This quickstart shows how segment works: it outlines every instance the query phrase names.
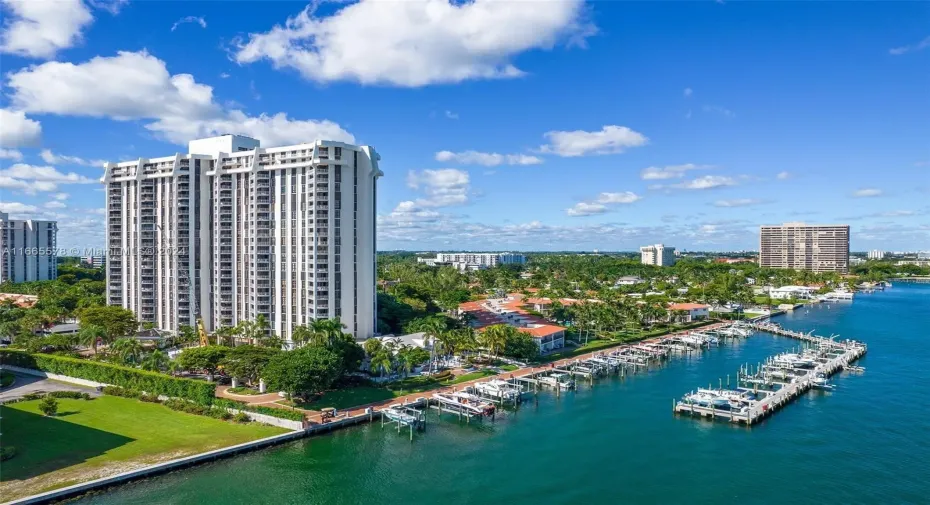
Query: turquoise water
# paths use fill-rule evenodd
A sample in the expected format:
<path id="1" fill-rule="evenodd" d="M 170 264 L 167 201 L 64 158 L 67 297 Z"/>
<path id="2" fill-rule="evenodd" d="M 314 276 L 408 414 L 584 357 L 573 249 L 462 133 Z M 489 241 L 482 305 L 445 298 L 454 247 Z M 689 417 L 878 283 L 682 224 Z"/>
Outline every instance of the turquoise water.
<path id="1" fill-rule="evenodd" d="M 786 327 L 863 340 L 869 344 L 869 354 L 860 362 L 866 373 L 835 375 L 836 391 L 809 393 L 752 429 L 672 415 L 672 398 L 736 372 L 740 366 L 797 345 L 796 341 L 764 334 L 708 351 L 698 358 L 672 360 L 666 365 L 632 378 L 604 380 L 558 398 L 550 392 L 491 423 L 467 425 L 431 414 L 427 431 L 410 442 L 406 433 L 399 435 L 376 423 L 142 481 L 78 500 L 83 504 L 316 504 L 455 504 L 708 503 L 770 504 L 874 503 L 879 504 L 930 503 L 930 380 L 927 372 L 930 367 L 930 286 L 898 285 L 891 290 L 775 318 Z"/>

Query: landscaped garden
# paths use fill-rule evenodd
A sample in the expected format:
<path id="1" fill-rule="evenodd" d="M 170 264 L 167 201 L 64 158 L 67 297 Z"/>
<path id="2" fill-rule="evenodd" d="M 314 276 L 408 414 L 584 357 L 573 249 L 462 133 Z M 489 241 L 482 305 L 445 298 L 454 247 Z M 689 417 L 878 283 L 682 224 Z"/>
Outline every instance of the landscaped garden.
<path id="1" fill-rule="evenodd" d="M 40 399 L 0 406 L 3 429 L 0 441 L 5 448 L 15 447 L 15 455 L 0 463 L 0 497 L 9 500 L 119 473 L 157 463 L 283 433 L 285 429 L 253 423 L 243 424 L 175 411 L 160 404 L 112 396 L 104 396 L 91 400 L 58 398 L 57 415 L 46 417 L 39 411 Z"/>

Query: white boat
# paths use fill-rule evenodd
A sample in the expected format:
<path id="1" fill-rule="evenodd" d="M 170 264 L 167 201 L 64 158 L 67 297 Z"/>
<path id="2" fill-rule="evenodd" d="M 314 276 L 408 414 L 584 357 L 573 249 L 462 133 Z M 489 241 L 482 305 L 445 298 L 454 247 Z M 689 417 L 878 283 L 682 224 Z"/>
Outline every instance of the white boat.
<path id="1" fill-rule="evenodd" d="M 454 406 L 464 412 L 473 415 L 490 415 L 494 413 L 495 407 L 477 396 L 466 392 L 456 392 L 454 393 L 435 393 L 431 396 L 442 405 L 448 408 Z"/>
<path id="2" fill-rule="evenodd" d="M 819 389 L 832 390 L 835 386 L 828 383 L 828 379 L 824 374 L 820 373 L 811 379 L 812 386 Z"/>
<path id="3" fill-rule="evenodd" d="M 780 366 L 785 366 L 791 368 L 802 368 L 814 366 L 817 363 L 812 359 L 802 357 L 801 355 L 789 353 L 785 353 L 774 356 L 772 359 L 773 364 Z"/>
<path id="4" fill-rule="evenodd" d="M 697 335 L 689 334 L 688 335 L 684 335 L 679 338 L 681 342 L 690 345 L 703 346 L 707 343 L 703 338 Z"/>
<path id="5" fill-rule="evenodd" d="M 493 379 L 486 382 L 477 383 L 472 386 L 475 391 L 483 395 L 507 401 L 514 401 L 520 396 L 521 392 L 517 387 L 503 380 L 497 379 Z"/>
<path id="6" fill-rule="evenodd" d="M 730 402 L 728 398 L 721 396 L 719 396 L 707 390 L 698 390 L 697 392 L 685 395 L 684 400 L 687 403 L 695 404 L 701 406 L 719 408 L 729 408 Z"/>

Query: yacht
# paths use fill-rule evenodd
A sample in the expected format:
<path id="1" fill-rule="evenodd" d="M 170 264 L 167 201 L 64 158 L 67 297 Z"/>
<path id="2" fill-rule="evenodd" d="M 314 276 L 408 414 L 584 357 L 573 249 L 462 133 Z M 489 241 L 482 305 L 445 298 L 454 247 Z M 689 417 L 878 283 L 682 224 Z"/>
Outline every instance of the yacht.
<path id="1" fill-rule="evenodd" d="M 730 408 L 730 400 L 723 396 L 719 396 L 708 390 L 698 390 L 697 392 L 685 395 L 684 400 L 687 403 L 693 404 L 706 407 L 723 408 Z"/>
<path id="2" fill-rule="evenodd" d="M 477 393 L 507 401 L 515 401 L 520 395 L 520 390 L 513 385 L 503 380 L 497 379 L 493 379 L 486 382 L 476 383 L 472 387 Z"/>
<path id="3" fill-rule="evenodd" d="M 465 392 L 456 392 L 452 393 L 435 393 L 431 396 L 440 403 L 446 405 L 455 405 L 468 414 L 477 415 L 492 415 L 495 409 L 494 405 L 485 401 L 478 396 Z"/>
<path id="4" fill-rule="evenodd" d="M 547 376 L 541 377 L 538 380 L 543 384 L 562 389 L 573 389 L 575 386 L 574 380 L 572 380 L 568 373 L 554 372 Z"/>

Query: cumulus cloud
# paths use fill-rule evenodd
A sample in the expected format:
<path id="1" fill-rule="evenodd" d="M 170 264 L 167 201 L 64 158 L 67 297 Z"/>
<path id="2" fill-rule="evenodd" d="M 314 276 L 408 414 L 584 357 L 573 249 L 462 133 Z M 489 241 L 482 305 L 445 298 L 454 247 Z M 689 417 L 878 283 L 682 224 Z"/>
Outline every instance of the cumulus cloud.
<path id="1" fill-rule="evenodd" d="M 884 193 L 882 190 L 874 188 L 863 188 L 853 192 L 852 196 L 857 197 L 875 197 L 880 196 Z"/>
<path id="2" fill-rule="evenodd" d="M 0 212 L 10 214 L 14 217 L 22 217 L 23 214 L 28 214 L 38 212 L 39 209 L 33 205 L 30 205 L 18 202 L 0 202 Z"/>
<path id="3" fill-rule="evenodd" d="M 629 191 L 623 192 L 603 192 L 599 194 L 595 200 L 579 202 L 566 210 L 566 215 L 574 217 L 578 217 L 602 214 L 610 211 L 610 205 L 634 203 L 642 198 L 638 195 Z"/>
<path id="4" fill-rule="evenodd" d="M 52 192 L 57 190 L 59 185 L 66 184 L 88 184 L 97 183 L 98 181 L 72 172 L 63 173 L 52 167 L 46 166 L 39 166 L 17 163 L 8 168 L 0 170 L 0 189 L 7 189 L 22 192 L 28 194 L 34 194 L 38 192 Z"/>
<path id="5" fill-rule="evenodd" d="M 48 202 L 44 204 L 44 207 L 50 209 L 60 209 L 65 208 L 68 206 L 66 204 L 62 202 L 57 200 L 53 200 Z"/>
<path id="6" fill-rule="evenodd" d="M 46 59 L 54 57 L 58 51 L 76 45 L 81 39 L 82 30 L 92 23 L 93 17 L 87 5 L 81 0 L 58 0 L 54 1 L 32 0 L 1 0 L 8 16 L 0 36 L 0 52 L 14 54 L 25 57 Z"/>
<path id="7" fill-rule="evenodd" d="M 544 134 L 549 143 L 540 147 L 540 152 L 554 154 L 565 157 L 574 157 L 595 154 L 599 155 L 621 153 L 629 148 L 642 146 L 648 143 L 648 138 L 642 134 L 624 126 L 608 125 L 599 130 L 590 132 L 581 130 L 569 131 L 550 131 Z"/>
<path id="8" fill-rule="evenodd" d="M 48 149 L 45 149 L 40 152 L 40 156 L 46 163 L 53 164 L 68 164 L 101 167 L 106 163 L 106 160 L 96 159 L 85 159 L 80 157 L 57 154 Z"/>
<path id="9" fill-rule="evenodd" d="M 203 29 L 207 28 L 207 24 L 204 17 L 194 16 L 187 16 L 180 19 L 173 24 L 171 28 L 172 32 L 176 30 L 179 26 L 184 24 L 193 23 L 200 25 Z"/>
<path id="10" fill-rule="evenodd" d="M 259 139 L 264 145 L 269 146 L 325 139 L 354 142 L 354 137 L 333 121 L 301 120 L 290 119 L 285 113 L 251 116 L 240 110 L 226 110 L 215 101 L 212 87 L 196 82 L 190 74 L 170 74 L 164 62 L 145 51 L 123 52 L 111 57 L 96 57 L 84 63 L 50 62 L 13 72 L 8 77 L 8 88 L 12 90 L 11 100 L 20 111 L 73 116 L 106 117 L 120 121 L 149 120 L 145 127 L 180 145 L 192 139 L 224 133 L 238 133 Z"/>
<path id="11" fill-rule="evenodd" d="M 790 178 L 791 178 L 792 174 L 786 171 L 782 171 L 777 174 L 777 179 L 782 180 L 786 180 Z"/>
<path id="12" fill-rule="evenodd" d="M 641 177 L 644 180 L 662 180 L 679 178 L 683 178 L 688 171 L 704 169 L 710 167 L 706 165 L 698 165 L 689 163 L 687 164 L 666 166 L 662 167 L 651 166 L 642 170 Z"/>
<path id="13" fill-rule="evenodd" d="M 451 162 L 468 165 L 498 166 L 503 164 L 508 165 L 533 165 L 543 163 L 541 158 L 534 156 L 522 154 L 509 154 L 487 153 L 470 150 L 461 152 L 442 151 L 435 153 L 435 160 L 442 162 Z"/>
<path id="14" fill-rule="evenodd" d="M 470 178 L 467 172 L 455 169 L 439 169 L 435 170 L 409 171 L 407 178 L 407 186 L 425 194 L 425 198 L 419 198 L 411 202 L 402 202 L 397 208 L 403 207 L 408 210 L 427 207 L 443 207 L 464 204 L 468 202 L 470 186 Z"/>
<path id="15" fill-rule="evenodd" d="M 914 52 L 922 50 L 930 47 L 930 35 L 922 40 L 914 44 L 896 47 L 889 50 L 889 54 L 894 55 L 901 55 L 905 54 L 909 52 Z"/>
<path id="16" fill-rule="evenodd" d="M 23 157 L 22 153 L 17 150 L 0 148 L 0 159 L 9 159 L 17 161 L 21 161 Z"/>
<path id="17" fill-rule="evenodd" d="M 456 113 L 449 110 L 444 111 L 445 118 L 455 120 L 459 119 L 459 115 Z"/>
<path id="18" fill-rule="evenodd" d="M 321 2 L 313 2 L 297 15 L 263 33 L 250 34 L 247 41 L 237 41 L 234 57 L 241 65 L 267 59 L 274 67 L 295 69 L 306 79 L 319 82 L 345 81 L 411 87 L 442 83 L 456 83 L 468 80 L 516 78 L 525 74 L 511 61 L 518 55 L 534 49 L 549 50 L 561 42 L 580 45 L 597 30 L 585 18 L 584 0 L 553 0 L 545 2 L 501 2 L 490 0 L 476 0 L 469 2 L 452 2 L 448 0 L 423 0 L 412 2 L 386 2 L 378 0 L 362 0 L 342 7 L 329 16 L 316 16 L 316 7 Z"/>
<path id="19" fill-rule="evenodd" d="M 674 188 L 690 190 L 701 190 L 736 185 L 737 181 L 733 178 L 728 176 L 704 176 L 688 181 L 671 185 Z"/>
<path id="20" fill-rule="evenodd" d="M 39 122 L 28 118 L 23 111 L 15 111 L 7 109 L 0 109 L 0 147 L 11 148 L 35 146 L 40 141 L 42 129 Z"/>

